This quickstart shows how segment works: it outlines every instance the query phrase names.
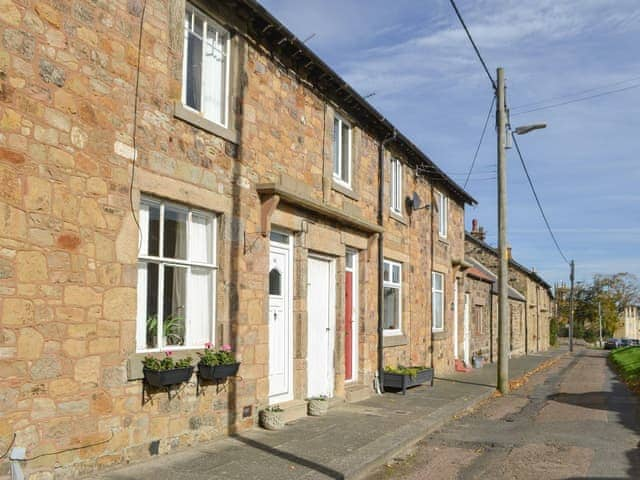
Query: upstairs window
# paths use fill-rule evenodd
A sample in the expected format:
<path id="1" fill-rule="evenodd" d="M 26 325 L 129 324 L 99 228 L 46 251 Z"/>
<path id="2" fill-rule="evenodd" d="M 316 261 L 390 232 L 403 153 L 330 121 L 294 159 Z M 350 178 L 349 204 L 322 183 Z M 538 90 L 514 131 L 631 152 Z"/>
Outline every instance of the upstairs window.
<path id="1" fill-rule="evenodd" d="M 184 105 L 200 113 L 207 119 L 226 127 L 228 106 L 229 48 L 229 32 L 199 10 L 193 6 L 187 3 L 185 12 L 184 27 L 184 43 L 182 101 Z"/>
<path id="2" fill-rule="evenodd" d="M 402 179 L 403 181 L 402 172 L 402 163 L 398 159 L 392 158 L 391 161 L 390 194 L 391 200 L 391 211 L 399 215 L 402 215 Z"/>
<path id="3" fill-rule="evenodd" d="M 350 188 L 351 184 L 351 126 L 339 116 L 334 116 L 333 147 L 333 178 L 338 182 Z"/>
<path id="4" fill-rule="evenodd" d="M 197 210 L 181 205 L 150 197 L 142 197 L 140 209 L 140 218 L 141 239 L 138 260 L 138 287 L 136 340 L 138 351 L 161 350 L 166 348 L 187 347 L 201 348 L 207 342 L 213 341 L 216 266 L 215 247 L 216 217 L 212 213 Z"/>
<path id="5" fill-rule="evenodd" d="M 384 334 L 401 334 L 401 285 L 402 281 L 401 270 L 401 264 L 386 260 L 385 259 L 383 272 L 384 294 Z"/>
<path id="6" fill-rule="evenodd" d="M 440 237 L 445 238 L 447 237 L 448 221 L 448 199 L 443 193 L 439 192 L 437 194 L 438 209 L 439 217 L 439 233 Z"/>

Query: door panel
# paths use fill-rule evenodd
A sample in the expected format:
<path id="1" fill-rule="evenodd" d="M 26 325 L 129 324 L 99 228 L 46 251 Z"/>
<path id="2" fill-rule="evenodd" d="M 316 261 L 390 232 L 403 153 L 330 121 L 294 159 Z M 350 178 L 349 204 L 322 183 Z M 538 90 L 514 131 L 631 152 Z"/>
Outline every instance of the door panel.
<path id="1" fill-rule="evenodd" d="M 314 257 L 310 257 L 308 261 L 308 296 L 307 300 L 308 320 L 308 355 L 307 360 L 308 396 L 313 397 L 323 395 L 329 397 L 333 395 L 333 377 L 334 373 L 333 362 L 333 324 L 334 316 L 332 311 L 333 305 L 333 294 L 335 287 L 335 277 L 332 278 L 332 265 L 331 261 Z"/>
<path id="2" fill-rule="evenodd" d="M 269 290 L 269 393 L 270 401 L 283 401 L 292 398 L 291 385 L 291 347 L 292 343 L 291 330 L 291 318 L 289 312 L 289 279 L 290 251 L 286 248 L 272 245 L 270 252 Z"/>

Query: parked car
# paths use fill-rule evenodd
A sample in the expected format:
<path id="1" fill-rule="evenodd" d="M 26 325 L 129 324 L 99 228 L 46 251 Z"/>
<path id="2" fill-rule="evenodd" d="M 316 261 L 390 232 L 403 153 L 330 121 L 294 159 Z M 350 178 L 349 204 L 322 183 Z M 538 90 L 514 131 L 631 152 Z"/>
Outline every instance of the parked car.
<path id="1" fill-rule="evenodd" d="M 621 345 L 622 347 L 631 346 L 636 346 L 640 345 L 640 341 L 638 339 L 634 339 L 625 338 L 621 339 Z"/>
<path id="2" fill-rule="evenodd" d="M 609 338 L 605 343 L 604 348 L 607 349 L 614 349 L 618 348 L 622 346 L 622 342 L 620 339 L 614 338 Z"/>

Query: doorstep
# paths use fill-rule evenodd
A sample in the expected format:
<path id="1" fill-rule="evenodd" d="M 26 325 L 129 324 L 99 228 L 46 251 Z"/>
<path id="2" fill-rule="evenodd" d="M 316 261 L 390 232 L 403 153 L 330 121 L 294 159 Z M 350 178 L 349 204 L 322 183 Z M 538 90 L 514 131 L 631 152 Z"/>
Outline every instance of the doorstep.
<path id="1" fill-rule="evenodd" d="M 345 400 L 349 403 L 353 403 L 368 399 L 373 393 L 372 389 L 369 386 L 360 384 L 350 384 L 345 387 Z"/>
<path id="2" fill-rule="evenodd" d="M 283 411 L 283 419 L 284 423 L 292 422 L 293 421 L 306 416 L 307 414 L 307 402 L 303 400 L 293 400 L 286 402 L 278 404 Z"/>

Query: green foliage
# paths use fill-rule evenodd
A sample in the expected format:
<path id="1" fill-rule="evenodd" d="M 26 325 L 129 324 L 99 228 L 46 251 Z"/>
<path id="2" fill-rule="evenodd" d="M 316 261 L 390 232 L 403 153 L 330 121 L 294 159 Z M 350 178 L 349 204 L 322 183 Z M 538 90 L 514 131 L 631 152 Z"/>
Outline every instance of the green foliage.
<path id="1" fill-rule="evenodd" d="M 550 320 L 549 327 L 549 333 L 550 345 L 555 346 L 557 343 L 558 336 L 560 332 L 560 326 L 557 318 L 553 316 Z"/>
<path id="2" fill-rule="evenodd" d="M 428 368 L 424 366 L 419 366 L 407 367 L 400 365 L 396 367 L 385 367 L 385 372 L 394 374 L 407 375 L 411 377 L 411 378 L 415 378 L 419 372 Z"/>
<path id="3" fill-rule="evenodd" d="M 224 345 L 218 350 L 214 350 L 211 343 L 205 344 L 205 349 L 204 353 L 197 353 L 200 358 L 200 363 L 207 366 L 227 365 L 236 363 L 235 356 L 229 345 Z"/>
<path id="4" fill-rule="evenodd" d="M 168 345 L 183 345 L 184 341 L 184 319 L 182 316 L 170 314 L 163 320 L 163 336 Z M 152 315 L 147 318 L 147 338 L 156 338 L 157 332 L 158 319 L 157 315 Z"/>
<path id="5" fill-rule="evenodd" d="M 574 337 L 591 341 L 600 337 L 600 313 L 602 317 L 602 334 L 604 338 L 613 336 L 618 326 L 621 312 L 630 305 L 640 303 L 640 285 L 636 276 L 623 272 L 610 275 L 595 275 L 590 283 L 577 283 L 575 287 L 574 304 Z M 570 315 L 569 298 L 567 294 L 558 299 L 558 315 L 564 324 L 568 322 Z"/>
<path id="6" fill-rule="evenodd" d="M 640 381 L 640 347 L 631 346 L 614 350 L 609 357 L 623 379 L 628 382 L 636 384 Z"/>
<path id="7" fill-rule="evenodd" d="M 193 359 L 190 356 L 176 360 L 172 359 L 172 352 L 166 352 L 165 357 L 161 359 L 150 355 L 147 355 L 142 361 L 144 368 L 156 371 L 164 371 L 173 369 L 190 367 Z"/>
<path id="8" fill-rule="evenodd" d="M 276 405 L 272 405 L 265 408 L 264 411 L 269 412 L 282 412 L 284 411 L 277 403 Z"/>

